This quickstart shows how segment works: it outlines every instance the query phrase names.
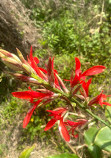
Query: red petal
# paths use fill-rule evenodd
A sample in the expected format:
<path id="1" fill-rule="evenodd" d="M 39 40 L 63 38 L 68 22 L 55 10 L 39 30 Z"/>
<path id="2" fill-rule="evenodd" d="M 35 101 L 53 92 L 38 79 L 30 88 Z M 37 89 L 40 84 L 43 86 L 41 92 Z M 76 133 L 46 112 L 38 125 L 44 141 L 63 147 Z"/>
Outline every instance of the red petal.
<path id="1" fill-rule="evenodd" d="M 47 124 L 44 130 L 45 131 L 49 130 L 56 122 L 58 120 L 54 119 L 51 119 Z"/>
<path id="2" fill-rule="evenodd" d="M 81 72 L 81 65 L 80 61 L 76 56 L 75 60 L 76 66 L 75 70 L 75 74 L 79 76 Z"/>
<path id="3" fill-rule="evenodd" d="M 74 135 L 73 133 L 74 138 L 78 138 L 79 135 L 78 134 Z"/>
<path id="4" fill-rule="evenodd" d="M 29 92 L 30 91 L 25 91 L 23 92 L 12 92 L 12 95 L 15 97 L 22 99 L 31 99 L 32 97 Z"/>
<path id="5" fill-rule="evenodd" d="M 102 92 L 103 93 L 103 90 L 101 93 L 92 99 L 88 104 L 90 106 L 92 106 L 94 104 L 98 104 L 101 100 L 102 94 L 103 96 Z"/>
<path id="6" fill-rule="evenodd" d="M 67 120 L 68 125 L 71 126 L 76 126 L 74 127 L 78 126 L 78 122 L 74 122 L 69 120 Z"/>
<path id="7" fill-rule="evenodd" d="M 63 118 L 61 118 L 59 125 L 59 130 L 65 140 L 66 141 L 70 141 L 70 136 L 67 130 L 63 121 Z"/>
<path id="8" fill-rule="evenodd" d="M 80 77 L 76 75 L 75 75 L 74 79 L 72 81 L 70 80 L 71 87 L 73 87 L 79 83 Z"/>
<path id="9" fill-rule="evenodd" d="M 30 109 L 25 118 L 23 122 L 23 128 L 25 128 L 29 122 L 34 111 L 36 107 L 34 107 L 36 106 L 32 107 L 32 109 Z"/>
<path id="10" fill-rule="evenodd" d="M 103 102 L 102 104 L 109 106 L 111 106 L 111 104 L 107 102 Z"/>
<path id="11" fill-rule="evenodd" d="M 86 123 L 88 121 L 84 119 L 80 119 L 80 121 L 76 122 L 75 122 L 68 120 L 67 119 L 67 123 L 70 125 L 68 126 L 72 126 L 75 127 L 80 126 Z"/>
<path id="12" fill-rule="evenodd" d="M 63 80 L 65 81 L 69 81 L 71 80 L 65 79 Z"/>
<path id="13" fill-rule="evenodd" d="M 32 68 L 35 70 L 39 77 L 41 77 L 43 80 L 44 78 L 40 70 L 39 71 L 39 66 L 38 68 L 37 63 L 36 65 L 32 54 L 32 47 L 31 45 L 30 54 L 30 60 L 31 64 L 30 62 Z"/>
<path id="14" fill-rule="evenodd" d="M 44 69 L 40 67 L 39 68 L 42 72 L 46 73 L 48 72 Z"/>
<path id="15" fill-rule="evenodd" d="M 55 73 L 54 74 L 54 78 L 55 88 L 59 88 L 57 89 L 61 90 L 58 80 L 58 79 Z"/>
<path id="16" fill-rule="evenodd" d="M 26 91 L 22 92 L 14 92 L 11 94 L 15 97 L 22 99 L 28 99 L 37 98 L 38 99 L 46 97 L 51 97 L 52 94 L 50 93 L 44 93 L 33 91 Z"/>
<path id="17" fill-rule="evenodd" d="M 92 78 L 87 81 L 88 82 L 82 81 L 82 86 L 85 91 L 85 92 L 88 98 L 89 88 L 90 83 L 91 85 Z"/>
<path id="18" fill-rule="evenodd" d="M 23 122 L 23 128 L 25 128 L 29 122 L 34 111 L 37 106 L 41 101 L 42 100 L 38 100 L 28 112 Z"/>
<path id="19" fill-rule="evenodd" d="M 36 62 L 37 65 L 39 63 L 39 59 L 36 57 L 34 57 L 34 61 Z"/>
<path id="20" fill-rule="evenodd" d="M 49 112 L 53 114 L 61 114 L 66 111 L 66 108 L 58 108 L 54 110 L 47 110 L 47 112 Z"/>
<path id="21" fill-rule="evenodd" d="M 85 71 L 82 75 L 83 76 L 89 76 L 98 74 L 103 72 L 106 67 L 101 65 L 97 65 L 99 66 L 94 66 Z"/>

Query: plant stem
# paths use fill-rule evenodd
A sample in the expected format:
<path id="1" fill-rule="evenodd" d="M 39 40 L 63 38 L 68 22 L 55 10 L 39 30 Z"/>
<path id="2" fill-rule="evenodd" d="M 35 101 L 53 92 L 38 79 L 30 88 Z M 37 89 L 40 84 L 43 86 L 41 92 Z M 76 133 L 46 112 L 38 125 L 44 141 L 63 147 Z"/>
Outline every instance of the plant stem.
<path id="1" fill-rule="evenodd" d="M 106 122 L 96 115 L 93 114 L 89 109 L 85 109 L 85 111 L 86 111 L 92 116 L 96 119 L 98 120 L 107 126 L 111 129 L 111 126 Z"/>

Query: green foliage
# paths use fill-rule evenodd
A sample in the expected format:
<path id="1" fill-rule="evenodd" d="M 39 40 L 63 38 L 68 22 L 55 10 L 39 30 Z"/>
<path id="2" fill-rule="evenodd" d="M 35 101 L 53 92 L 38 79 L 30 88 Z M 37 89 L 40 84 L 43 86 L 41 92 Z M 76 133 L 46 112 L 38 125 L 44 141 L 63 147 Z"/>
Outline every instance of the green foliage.
<path id="1" fill-rule="evenodd" d="M 93 60 L 93 64 L 109 64 L 110 59 L 107 57 L 110 55 L 111 51 L 111 41 L 109 33 L 109 28 L 108 23 L 103 23 L 101 26 L 101 32 L 99 32 L 95 30 L 93 34 L 91 34 L 89 29 L 87 27 L 86 29 L 87 22 L 86 22 L 83 20 L 82 19 L 76 20 L 69 16 L 70 15 L 65 14 L 65 16 L 58 17 L 58 19 L 54 19 L 44 25 L 43 35 L 44 39 L 47 43 L 48 47 L 52 49 L 51 50 L 57 54 L 72 54 L 73 52 L 73 56 L 76 56 L 81 55 L 85 57 L 87 61 L 92 62 Z"/>
<path id="2" fill-rule="evenodd" d="M 6 99 L 6 101 L 4 102 L 2 102 L 0 109 L 2 109 L 1 113 L 1 117 L 2 116 L 0 120 L 0 125 L 1 123 L 2 128 L 4 128 L 8 125 L 14 125 L 12 124 L 16 123 L 16 119 L 14 119 L 18 116 L 16 115 L 20 115 L 23 111 L 23 102 L 20 100 L 18 105 L 18 99 L 17 99 L 13 97 L 10 99 Z"/>
<path id="3" fill-rule="evenodd" d="M 94 144 L 98 146 L 102 149 L 110 152 L 111 154 L 111 129 L 110 129 L 107 127 L 103 127 L 103 128 L 99 130 L 95 138 L 94 143 Z"/>
<path id="4" fill-rule="evenodd" d="M 51 136 L 50 133 L 51 132 L 44 132 L 44 128 L 42 127 L 45 123 L 44 120 L 45 122 L 44 118 L 42 119 L 41 117 L 44 115 L 40 116 L 40 114 L 37 114 L 40 112 L 37 112 L 36 115 L 34 113 L 31 119 L 29 124 L 27 126 L 25 130 L 24 128 L 24 135 L 27 135 L 26 138 L 27 136 L 26 140 L 27 138 L 31 140 L 29 141 L 34 141 L 36 138 L 40 140 L 40 141 L 44 139 L 46 139 L 46 136 L 49 140 Z"/>
<path id="5" fill-rule="evenodd" d="M 96 127 L 92 127 L 88 129 L 84 134 L 85 139 L 85 143 L 88 145 L 91 145 L 94 140 L 94 138 L 97 133 L 98 129 Z"/>
<path id="6" fill-rule="evenodd" d="M 56 55 L 56 57 L 54 61 L 54 64 L 55 68 L 58 72 L 58 73 L 62 79 L 70 79 L 70 75 L 71 73 L 73 67 L 74 69 L 74 58 L 73 54 L 69 54 L 67 57 L 67 54 L 63 54 L 62 56 L 60 55 Z M 69 86 L 69 83 L 70 82 L 66 82 L 66 85 L 68 83 Z"/>
<path id="7" fill-rule="evenodd" d="M 80 158 L 78 156 L 74 154 L 65 153 L 63 154 L 52 156 L 46 157 L 49 158 Z"/>
<path id="8" fill-rule="evenodd" d="M 22 132 L 23 137 L 24 138 L 20 140 L 20 141 L 22 145 L 22 142 L 29 140 L 32 142 L 34 142 L 35 139 L 39 139 L 37 140 L 42 141 L 50 142 L 51 137 L 56 134 L 53 132 L 56 130 L 50 130 L 46 132 L 44 130 L 45 127 L 47 122 L 48 122 L 47 117 L 48 119 L 48 114 L 50 113 L 46 112 L 46 109 L 51 105 L 47 104 L 49 105 L 41 107 L 40 108 L 35 110 L 33 114 L 29 123 L 25 129 L 23 129 L 23 134 Z"/>
<path id="9" fill-rule="evenodd" d="M 93 158 L 101 158 L 101 152 L 100 148 L 93 143 L 96 135 L 98 131 L 99 130 L 95 127 L 92 127 L 88 129 L 84 134 L 85 142 L 88 146 L 88 149 L 92 157 Z"/>
<path id="10" fill-rule="evenodd" d="M 4 156 L 4 151 L 6 147 L 6 145 L 4 144 L 0 144 L 0 156 Z"/>
<path id="11" fill-rule="evenodd" d="M 61 15 L 62 16 L 57 19 L 53 19 L 49 22 L 47 22 L 44 26 L 43 32 L 43 36 L 45 40 L 46 42 L 47 40 L 48 47 L 52 49 L 52 51 L 53 51 L 58 54 L 62 53 L 65 54 L 71 53 L 75 51 L 76 51 L 76 45 L 78 41 L 76 43 L 76 39 L 79 38 L 77 34 L 75 34 L 74 27 L 74 19 L 68 15 L 70 13 L 65 13 L 65 16 Z"/>
<path id="12" fill-rule="evenodd" d="M 102 150 L 105 150 L 109 152 L 110 154 L 111 150 L 111 137 L 110 139 L 111 133 L 111 129 L 107 128 L 109 127 L 104 127 L 99 130 L 95 127 L 92 127 L 88 129 L 84 134 L 85 142 L 88 146 L 88 149 L 90 153 L 93 158 L 101 158 L 102 156 Z"/>
<path id="13" fill-rule="evenodd" d="M 31 8 L 32 5 L 34 5 L 34 0 L 21 0 L 21 1 L 25 6 L 27 8 Z"/>
<path id="14" fill-rule="evenodd" d="M 63 0 L 58 0 L 57 3 L 54 1 L 48 1 L 44 0 L 40 1 L 35 1 L 31 2 L 26 0 L 22 0 L 27 6 L 28 4 L 31 11 L 30 18 L 35 21 L 37 28 L 38 26 L 42 29 L 42 34 L 43 40 L 39 41 L 43 49 L 38 49 L 35 53 L 40 57 L 48 58 L 46 57 L 50 55 L 55 56 L 55 60 L 57 58 L 56 64 L 62 77 L 67 79 L 69 76 L 69 71 L 70 71 L 68 67 L 71 67 L 71 63 L 75 56 L 79 56 L 89 67 L 93 65 L 106 65 L 110 70 L 110 59 L 109 57 L 111 53 L 111 40 L 110 35 L 111 37 L 110 30 L 111 25 L 110 20 L 110 15 L 109 10 L 110 0 L 105 1 L 104 11 L 101 15 L 102 3 L 99 1 L 92 0 L 94 1 L 84 0 L 84 6 L 82 0 L 75 1 L 69 0 L 71 1 L 65 0 L 63 4 Z M 109 70 L 103 75 L 102 74 L 100 80 L 95 79 L 95 82 L 99 82 L 100 85 L 108 76 Z M 58 67 L 58 63 L 63 63 L 59 65 L 65 65 L 63 66 Z M 102 23 L 101 19 L 102 17 Z"/>

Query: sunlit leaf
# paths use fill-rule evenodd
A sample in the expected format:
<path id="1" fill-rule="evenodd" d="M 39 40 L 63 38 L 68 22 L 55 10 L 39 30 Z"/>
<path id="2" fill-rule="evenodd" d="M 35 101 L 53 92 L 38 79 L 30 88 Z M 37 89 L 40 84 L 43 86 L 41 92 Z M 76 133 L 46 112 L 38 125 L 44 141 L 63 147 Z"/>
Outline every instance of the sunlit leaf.
<path id="1" fill-rule="evenodd" d="M 35 149 L 36 145 L 35 144 L 31 147 L 28 147 L 22 151 L 22 152 L 19 157 L 20 158 L 29 158 L 32 151 Z"/>
<path id="2" fill-rule="evenodd" d="M 95 138 L 94 144 L 95 144 L 100 147 L 100 148 L 105 150 L 111 152 L 111 129 L 107 127 L 102 127 L 104 128 L 100 129 Z"/>
<path id="3" fill-rule="evenodd" d="M 78 156 L 74 154 L 64 153 L 63 154 L 51 156 L 47 157 L 48 158 L 80 158 Z"/>
<path id="4" fill-rule="evenodd" d="M 94 139 L 97 133 L 98 129 L 96 127 L 92 127 L 90 128 L 86 131 L 85 132 L 84 134 L 85 142 L 87 145 L 91 145 L 94 141 Z"/>
<path id="5" fill-rule="evenodd" d="M 85 142 L 88 146 L 88 149 L 90 153 L 92 158 L 101 158 L 101 149 L 96 145 L 94 143 L 95 138 L 98 131 L 97 127 L 93 127 L 89 128 L 87 131 L 86 130 L 84 134 Z"/>

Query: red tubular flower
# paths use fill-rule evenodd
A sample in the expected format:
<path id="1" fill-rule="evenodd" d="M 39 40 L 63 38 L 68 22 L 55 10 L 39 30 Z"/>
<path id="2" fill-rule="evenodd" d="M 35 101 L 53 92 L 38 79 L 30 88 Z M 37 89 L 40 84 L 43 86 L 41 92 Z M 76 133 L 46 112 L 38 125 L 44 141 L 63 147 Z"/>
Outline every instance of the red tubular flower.
<path id="1" fill-rule="evenodd" d="M 111 106 L 111 104 L 107 102 L 105 102 L 103 101 L 107 99 L 107 97 L 111 96 L 111 95 L 107 95 L 103 94 L 103 90 L 102 92 L 91 100 L 88 105 L 91 106 L 94 104 L 99 104 L 101 106 L 106 105 Z"/>
<path id="2" fill-rule="evenodd" d="M 89 93 L 89 85 L 91 84 L 92 78 L 90 79 L 86 82 L 83 80 L 82 79 L 81 83 L 83 90 L 83 92 L 81 92 L 84 97 L 87 98 Z"/>
<path id="3" fill-rule="evenodd" d="M 98 74 L 103 72 L 105 68 L 105 66 L 100 65 L 94 66 L 90 68 L 84 72 L 82 74 L 81 69 L 81 64 L 78 58 L 76 56 L 75 61 L 75 74 L 74 78 L 72 73 L 70 80 L 70 84 L 72 88 L 79 83 L 80 83 L 80 81 L 85 79 L 87 77 L 85 76 L 90 76 Z"/>
<path id="4" fill-rule="evenodd" d="M 74 134 L 74 133 L 77 127 L 78 128 L 79 128 L 87 122 L 88 121 L 84 119 L 80 119 L 78 122 L 74 122 L 69 120 L 66 121 L 68 122 L 65 122 L 68 127 L 70 128 L 69 131 L 70 132 L 72 133 L 72 137 L 73 135 L 76 139 L 78 136 L 78 134 Z"/>
<path id="5" fill-rule="evenodd" d="M 46 131 L 53 127 L 56 122 L 59 121 L 59 130 L 62 136 L 65 140 L 65 141 L 69 141 L 70 139 L 69 133 L 68 132 L 63 121 L 63 115 L 66 113 L 67 109 L 65 108 L 58 108 L 54 110 L 46 110 L 51 113 L 49 116 L 53 116 L 53 117 L 47 124 L 44 130 Z"/>
<path id="6" fill-rule="evenodd" d="M 50 102 L 55 96 L 56 95 L 52 92 L 48 90 L 41 90 L 41 92 L 31 91 L 33 90 L 27 90 L 29 91 L 19 92 L 14 92 L 11 94 L 15 97 L 22 99 L 30 100 L 30 101 L 33 105 L 32 107 L 28 112 L 23 122 L 23 128 L 25 128 L 29 122 L 34 111 L 39 104 L 43 101 L 42 105 L 43 104 L 46 104 Z"/>
<path id="7" fill-rule="evenodd" d="M 48 116 L 53 116 L 53 120 L 52 118 L 47 124 L 44 130 L 46 131 L 50 129 L 57 121 L 61 119 L 62 115 L 67 111 L 66 108 L 58 108 L 54 110 L 48 110 L 46 111 L 52 113 Z M 55 120 L 55 121 L 54 122 L 54 120 Z"/>

